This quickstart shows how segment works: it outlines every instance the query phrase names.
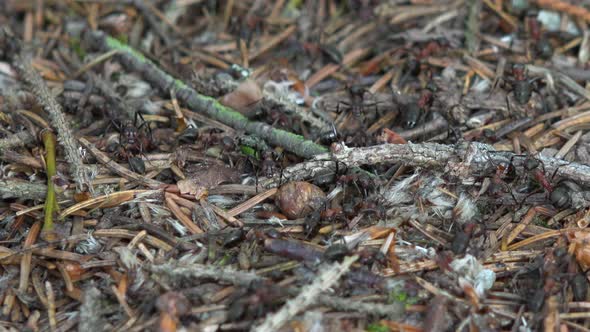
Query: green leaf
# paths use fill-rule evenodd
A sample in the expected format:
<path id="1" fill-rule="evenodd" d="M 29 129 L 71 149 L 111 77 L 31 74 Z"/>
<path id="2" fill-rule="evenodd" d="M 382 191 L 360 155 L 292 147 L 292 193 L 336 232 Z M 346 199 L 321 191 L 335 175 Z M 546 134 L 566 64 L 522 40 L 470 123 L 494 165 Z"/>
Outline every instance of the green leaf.
<path id="1" fill-rule="evenodd" d="M 81 46 L 80 39 L 76 38 L 70 38 L 70 46 L 78 56 L 80 59 L 84 59 L 85 55 L 86 57 L 86 53 L 85 51 Z"/>
<path id="2" fill-rule="evenodd" d="M 378 324 L 371 324 L 367 326 L 367 332 L 388 332 L 390 331 L 388 327 Z"/>
<path id="3" fill-rule="evenodd" d="M 258 153 L 254 148 L 247 146 L 241 145 L 243 146 L 240 146 L 241 151 L 244 155 L 252 157 L 259 160 Z"/>

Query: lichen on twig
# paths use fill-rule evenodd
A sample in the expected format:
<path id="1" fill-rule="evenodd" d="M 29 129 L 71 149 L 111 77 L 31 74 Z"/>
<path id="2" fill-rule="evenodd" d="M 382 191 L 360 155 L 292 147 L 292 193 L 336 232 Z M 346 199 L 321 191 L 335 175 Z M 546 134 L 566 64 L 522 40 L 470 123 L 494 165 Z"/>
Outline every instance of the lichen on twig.
<path id="1" fill-rule="evenodd" d="M 219 103 L 216 99 L 198 93 L 183 82 L 174 78 L 159 68 L 139 52 L 111 37 L 107 36 L 101 31 L 88 31 L 85 37 L 90 46 L 106 51 L 117 50 L 121 52 L 117 57 L 125 67 L 131 70 L 140 72 L 145 79 L 167 93 L 172 89 L 176 90 L 177 97 L 192 109 L 202 112 L 215 119 L 237 130 L 242 130 L 250 134 L 256 135 L 266 140 L 271 144 L 281 146 L 287 150 L 302 157 L 309 158 L 319 154 L 327 152 L 327 148 L 305 139 L 301 136 L 283 130 L 277 129 L 265 123 L 251 121 L 240 113 Z"/>
<path id="2" fill-rule="evenodd" d="M 338 146 L 334 153 L 319 155 L 310 160 L 285 168 L 282 179 L 297 180 L 310 179 L 331 170 L 335 170 L 338 163 L 351 167 L 392 163 L 399 163 L 411 166 L 443 170 L 449 175 L 464 179 L 471 177 L 477 174 L 491 174 L 495 172 L 497 165 L 512 162 L 518 175 L 525 175 L 527 171 L 524 167 L 525 158 L 514 158 L 517 154 L 507 151 L 496 151 L 491 145 L 475 142 L 452 145 L 434 143 L 406 144 L 387 144 L 357 148 L 348 148 L 342 144 Z M 590 186 L 590 166 L 555 158 L 549 157 L 540 154 L 535 156 L 543 165 L 545 172 L 558 178 L 571 180 L 583 186 Z M 278 179 L 261 179 L 261 186 L 268 188 L 278 185 Z"/>
<path id="3" fill-rule="evenodd" d="M 71 174 L 77 186 L 78 190 L 92 189 L 90 182 L 90 175 L 88 170 L 83 163 L 80 149 L 71 130 L 71 125 L 67 122 L 61 106 L 55 99 L 48 87 L 38 72 L 33 68 L 30 57 L 23 54 L 14 56 L 13 62 L 22 77 L 30 86 L 39 104 L 42 105 L 49 115 L 52 125 L 57 131 L 59 143 L 64 147 L 65 156 L 69 164 Z"/>
<path id="4" fill-rule="evenodd" d="M 358 258 L 358 256 L 349 256 L 344 259 L 342 263 L 336 262 L 324 269 L 316 278 L 313 283 L 303 288 L 298 296 L 293 299 L 288 301 L 278 312 L 267 316 L 263 323 L 257 327 L 253 327 L 250 331 L 263 332 L 267 332 L 277 331 L 290 319 L 316 301 L 321 292 L 329 288 L 333 285 L 349 270 L 351 266 Z"/>

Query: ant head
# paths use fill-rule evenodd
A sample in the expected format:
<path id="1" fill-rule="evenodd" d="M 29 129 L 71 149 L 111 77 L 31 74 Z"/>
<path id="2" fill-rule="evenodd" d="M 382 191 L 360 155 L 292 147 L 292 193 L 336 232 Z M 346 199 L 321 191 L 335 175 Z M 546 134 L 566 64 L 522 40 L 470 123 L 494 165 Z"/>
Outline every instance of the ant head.
<path id="1" fill-rule="evenodd" d="M 261 157 L 262 155 L 262 159 L 274 159 L 275 153 L 275 151 L 271 149 L 269 149 L 264 151 L 263 150 Z"/>
<path id="2" fill-rule="evenodd" d="M 571 198 L 570 193 L 567 187 L 563 186 L 558 186 L 558 187 L 554 189 L 551 193 L 550 198 L 551 201 L 554 206 L 560 209 L 564 208 L 570 205 L 571 203 Z"/>
<path id="3" fill-rule="evenodd" d="M 512 74 L 516 80 L 523 80 L 524 78 L 526 66 L 524 64 L 520 63 L 516 63 L 512 65 Z"/>
<path id="4" fill-rule="evenodd" d="M 351 94 L 356 95 L 363 95 L 365 91 L 365 89 L 363 86 L 355 84 L 356 85 L 350 85 L 348 88 Z"/>
<path id="5" fill-rule="evenodd" d="M 524 168 L 528 171 L 535 169 L 539 166 L 540 162 L 537 160 L 533 158 L 528 158 L 524 165 Z"/>
<path id="6" fill-rule="evenodd" d="M 427 83 L 425 89 L 426 89 L 434 93 L 436 93 L 438 90 L 438 86 L 433 82 L 431 81 Z"/>
<path id="7" fill-rule="evenodd" d="M 406 67 L 409 73 L 410 73 L 414 76 L 416 76 L 420 73 L 421 65 L 420 61 L 414 56 L 409 56 L 406 62 Z"/>
<path id="8" fill-rule="evenodd" d="M 526 12 L 526 14 L 527 18 L 532 19 L 536 19 L 538 15 L 538 10 L 534 9 L 531 9 Z"/>

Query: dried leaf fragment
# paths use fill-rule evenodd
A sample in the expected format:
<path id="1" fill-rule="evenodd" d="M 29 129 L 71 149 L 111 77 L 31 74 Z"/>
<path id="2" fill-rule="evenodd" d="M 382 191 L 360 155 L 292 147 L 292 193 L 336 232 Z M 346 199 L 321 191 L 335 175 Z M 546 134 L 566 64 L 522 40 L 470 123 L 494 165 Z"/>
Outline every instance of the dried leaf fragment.
<path id="1" fill-rule="evenodd" d="M 255 104 L 262 99 L 263 95 L 261 89 L 255 81 L 250 79 L 248 79 L 243 82 L 233 91 L 223 96 L 220 101 L 223 105 L 227 106 L 241 113 L 245 114 L 249 113 Z"/>

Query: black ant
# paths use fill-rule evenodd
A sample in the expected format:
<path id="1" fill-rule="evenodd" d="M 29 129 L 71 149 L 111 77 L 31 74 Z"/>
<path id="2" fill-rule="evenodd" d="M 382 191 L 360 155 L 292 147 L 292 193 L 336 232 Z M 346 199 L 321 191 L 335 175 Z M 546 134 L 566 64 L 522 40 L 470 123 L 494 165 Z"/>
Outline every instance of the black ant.
<path id="1" fill-rule="evenodd" d="M 333 123 L 331 128 L 333 129 L 322 132 L 319 136 L 319 142 L 324 145 L 330 145 L 335 142 L 339 140 L 342 136 L 337 132 L 336 128 Z"/>
<path id="2" fill-rule="evenodd" d="M 340 104 L 344 105 L 346 109 L 352 113 L 355 118 L 360 118 L 365 112 L 365 107 L 376 107 L 377 102 L 365 103 L 365 99 L 364 97 L 366 93 L 372 94 L 367 89 L 361 86 L 355 85 L 351 85 L 346 87 L 349 97 L 349 101 L 340 101 L 337 105 L 337 113 L 341 113 Z"/>
<path id="3" fill-rule="evenodd" d="M 572 206 L 572 193 L 579 192 L 583 190 L 578 184 L 572 181 L 566 180 L 559 183 L 553 190 L 550 195 L 550 200 L 552 204 L 556 207 L 560 209 Z"/>
<path id="4" fill-rule="evenodd" d="M 282 167 L 277 165 L 277 159 L 281 157 L 273 150 L 267 150 L 262 153 L 262 159 L 260 165 L 260 167 L 265 177 L 272 178 L 280 168 L 282 174 Z"/>
<path id="5" fill-rule="evenodd" d="M 256 154 L 256 157 L 248 157 L 248 159 L 255 170 L 256 190 L 258 190 L 258 178 L 260 173 L 267 178 L 273 178 L 276 173 L 279 172 L 279 181 L 278 185 L 281 186 L 282 182 L 283 174 L 283 168 L 279 162 L 283 157 L 282 153 L 278 153 L 274 150 L 268 149 L 263 151 L 260 155 Z"/>
<path id="6" fill-rule="evenodd" d="M 545 171 L 544 164 L 539 160 L 529 156 L 525 161 L 524 165 L 524 169 L 532 174 L 535 180 L 549 193 L 553 192 L 553 187 L 550 182 L 545 175 Z"/>
<path id="7" fill-rule="evenodd" d="M 117 122 L 118 121 L 111 121 L 111 125 L 115 127 L 119 133 L 119 141 L 115 149 L 115 156 L 120 159 L 127 161 L 132 171 L 139 173 L 145 173 L 145 165 L 142 159 L 137 155 L 143 155 L 145 151 L 151 146 L 151 129 L 141 113 L 136 112 L 133 121 L 129 120 Z"/>
<path id="8" fill-rule="evenodd" d="M 536 17 L 537 14 L 534 10 L 528 13 L 526 20 L 527 20 L 528 33 L 532 42 L 534 43 L 534 51 L 536 55 L 545 60 L 550 59 L 553 54 L 553 48 L 546 37 L 542 33 L 541 28 L 542 30 L 541 24 Z"/>
<path id="9" fill-rule="evenodd" d="M 428 84 L 421 92 L 417 101 L 406 105 L 406 110 L 402 116 L 402 126 L 406 129 L 411 129 L 424 120 L 434 101 L 434 94 L 438 88 L 433 84 Z"/>
<path id="10" fill-rule="evenodd" d="M 328 208 L 328 203 L 325 199 L 321 204 L 321 207 L 315 209 L 308 215 L 305 218 L 303 226 L 303 230 L 305 238 L 308 239 L 314 237 L 318 232 L 323 222 L 328 222 L 332 223 L 340 221 L 347 221 L 341 208 Z M 310 207 L 314 207 L 311 204 Z"/>
<path id="11" fill-rule="evenodd" d="M 120 157 L 127 160 L 131 157 L 144 153 L 151 143 L 151 129 L 141 113 L 137 112 L 134 117 L 134 121 L 129 120 L 118 123 L 116 121 L 112 121 L 112 125 L 119 131 L 119 148 L 116 154 Z M 141 129 L 147 128 L 147 134 Z"/>
<path id="12" fill-rule="evenodd" d="M 532 176 L 535 181 L 550 194 L 550 198 L 552 202 L 565 205 L 569 204 L 569 193 L 566 197 L 561 189 L 557 194 L 553 195 L 554 188 L 551 182 L 557 172 L 557 168 L 550 179 L 547 178 L 545 168 L 543 162 L 531 155 L 513 155 L 507 165 L 501 163 L 497 168 L 494 178 L 496 183 L 502 183 L 507 186 L 513 199 L 518 203 L 509 185 L 504 181 L 504 177 L 512 177 L 515 172 L 513 161 L 515 157 L 523 157 L 525 158 L 522 164 L 523 169 Z M 528 197 L 536 193 L 533 191 L 524 198 L 519 204 L 521 207 Z"/>
<path id="13" fill-rule="evenodd" d="M 527 104 L 532 96 L 532 94 L 535 89 L 533 86 L 534 82 L 540 79 L 540 77 L 536 77 L 532 79 L 528 79 L 526 73 L 526 69 L 525 65 L 517 63 L 512 66 L 512 78 L 507 79 L 512 86 L 513 91 L 515 100 L 521 105 Z"/>
<path id="14" fill-rule="evenodd" d="M 351 184 L 356 188 L 359 194 L 363 194 L 365 198 L 368 197 L 370 188 L 371 189 L 376 187 L 371 177 L 370 173 L 366 172 L 362 169 L 360 170 L 351 172 L 347 172 L 337 178 L 337 183 L 343 186 Z"/>

